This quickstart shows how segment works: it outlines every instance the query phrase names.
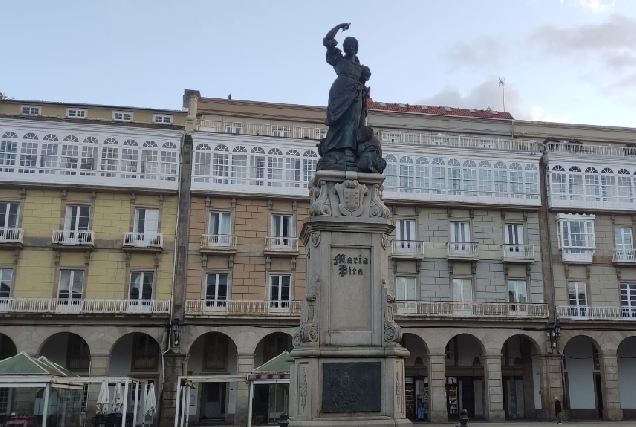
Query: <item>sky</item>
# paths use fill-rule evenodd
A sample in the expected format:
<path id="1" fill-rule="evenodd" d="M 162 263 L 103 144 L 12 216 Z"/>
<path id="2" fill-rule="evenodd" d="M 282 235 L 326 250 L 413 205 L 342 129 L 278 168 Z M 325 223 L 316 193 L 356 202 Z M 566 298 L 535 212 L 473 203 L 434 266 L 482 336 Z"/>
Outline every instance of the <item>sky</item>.
<path id="1" fill-rule="evenodd" d="M 502 92 L 505 88 L 505 107 L 516 119 L 636 127 L 636 1 L 624 0 L 139 0 L 24 0 L 0 2 L 3 36 L 0 42 L 0 92 L 11 98 L 160 108 L 181 109 L 184 88 L 199 90 L 202 96 L 271 102 L 325 106 L 329 89 L 336 73 L 326 62 L 321 38 L 333 27 L 342 22 L 352 23 L 349 30 L 336 36 L 341 45 L 347 35 L 359 39 L 359 60 L 371 68 L 371 96 L 375 101 L 483 109 L 504 110 Z M 499 78 L 505 78 L 505 87 L 499 86 Z"/>

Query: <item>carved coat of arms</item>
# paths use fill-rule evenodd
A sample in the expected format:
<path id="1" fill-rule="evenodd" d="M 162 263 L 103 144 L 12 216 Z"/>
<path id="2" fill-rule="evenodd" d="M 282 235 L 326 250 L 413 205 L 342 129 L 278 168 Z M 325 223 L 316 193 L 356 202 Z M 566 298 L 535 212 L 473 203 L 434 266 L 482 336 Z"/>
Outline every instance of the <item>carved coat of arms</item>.
<path id="1" fill-rule="evenodd" d="M 360 184 L 355 180 L 347 180 L 342 183 L 334 185 L 334 189 L 337 193 L 340 202 L 338 206 L 340 211 L 343 216 L 352 216 L 356 217 L 362 215 L 364 210 L 363 199 L 367 193 L 367 189 L 366 185 Z"/>

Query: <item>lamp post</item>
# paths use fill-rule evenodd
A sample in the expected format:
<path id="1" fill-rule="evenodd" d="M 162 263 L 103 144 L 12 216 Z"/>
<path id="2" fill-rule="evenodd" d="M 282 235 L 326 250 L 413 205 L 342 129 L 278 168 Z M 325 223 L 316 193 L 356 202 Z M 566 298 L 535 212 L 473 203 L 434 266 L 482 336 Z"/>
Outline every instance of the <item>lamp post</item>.
<path id="1" fill-rule="evenodd" d="M 171 325 L 171 332 L 172 346 L 175 347 L 179 346 L 180 340 L 180 319 L 176 318 L 172 320 Z"/>
<path id="2" fill-rule="evenodd" d="M 550 349 L 551 353 L 559 352 L 558 348 L 558 344 L 560 337 L 561 332 L 560 327 L 556 321 L 548 328 L 547 336 L 550 342 Z"/>

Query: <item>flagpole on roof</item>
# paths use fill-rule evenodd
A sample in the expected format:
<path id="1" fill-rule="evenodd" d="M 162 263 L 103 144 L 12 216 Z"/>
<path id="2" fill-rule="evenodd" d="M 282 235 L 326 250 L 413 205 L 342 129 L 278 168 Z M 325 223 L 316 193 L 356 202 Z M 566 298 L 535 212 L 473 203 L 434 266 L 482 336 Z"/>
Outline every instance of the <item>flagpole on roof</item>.
<path id="1" fill-rule="evenodd" d="M 499 86 L 502 87 L 503 108 L 503 112 L 507 111 L 506 110 L 505 103 L 505 78 L 503 78 L 499 77 Z"/>

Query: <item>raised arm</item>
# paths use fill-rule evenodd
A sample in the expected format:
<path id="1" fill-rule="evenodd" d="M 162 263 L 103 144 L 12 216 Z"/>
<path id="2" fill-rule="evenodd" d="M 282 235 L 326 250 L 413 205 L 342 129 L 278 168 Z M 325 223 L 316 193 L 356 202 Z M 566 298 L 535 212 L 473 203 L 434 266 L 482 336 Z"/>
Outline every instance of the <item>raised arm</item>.
<path id="1" fill-rule="evenodd" d="M 350 23 L 344 23 L 336 26 L 328 32 L 326 36 L 325 37 L 326 40 L 332 39 L 333 40 L 338 31 L 341 29 L 344 31 L 348 30 Z"/>
<path id="2" fill-rule="evenodd" d="M 342 57 L 342 52 L 337 47 L 338 42 L 335 40 L 335 36 L 341 28 L 344 32 L 348 29 L 350 24 L 344 23 L 336 26 L 327 33 L 323 40 L 323 44 L 326 48 L 326 62 L 333 66 L 335 66 Z"/>

